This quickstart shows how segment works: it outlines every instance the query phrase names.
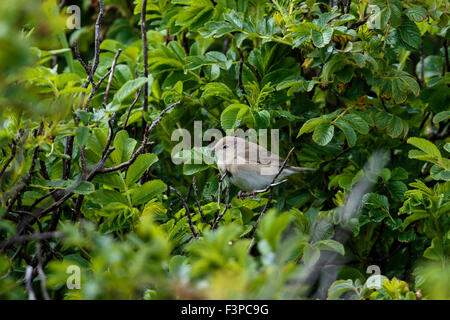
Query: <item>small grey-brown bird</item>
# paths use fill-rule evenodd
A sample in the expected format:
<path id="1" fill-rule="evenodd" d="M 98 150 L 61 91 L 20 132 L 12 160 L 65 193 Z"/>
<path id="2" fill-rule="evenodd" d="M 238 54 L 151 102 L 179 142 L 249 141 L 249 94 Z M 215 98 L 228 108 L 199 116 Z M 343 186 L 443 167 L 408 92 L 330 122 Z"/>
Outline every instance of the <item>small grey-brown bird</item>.
<path id="1" fill-rule="evenodd" d="M 226 179 L 244 191 L 249 191 L 262 190 L 270 185 L 282 166 L 284 160 L 274 153 L 257 144 L 235 136 L 226 136 L 218 141 L 214 147 L 216 161 L 219 171 L 222 176 L 227 172 Z M 275 182 L 279 181 L 290 175 L 305 171 L 312 171 L 315 169 L 298 167 L 286 164 L 277 178 Z"/>

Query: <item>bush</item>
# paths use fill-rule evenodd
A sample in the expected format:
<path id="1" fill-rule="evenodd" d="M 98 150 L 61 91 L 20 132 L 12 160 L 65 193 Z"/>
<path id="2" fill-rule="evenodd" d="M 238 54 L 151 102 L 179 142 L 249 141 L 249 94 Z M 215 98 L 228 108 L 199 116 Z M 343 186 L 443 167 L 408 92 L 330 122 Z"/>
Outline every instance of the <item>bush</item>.
<path id="1" fill-rule="evenodd" d="M 0 3 L 4 32 L 0 33 L 0 155 L 0 298 L 10 299 L 449 299 L 450 208 L 449 73 L 448 1 L 314 1 L 136 0 L 132 3 L 118 0 L 82 1 L 81 29 L 67 30 L 67 7 L 48 0 L 32 4 L 24 0 Z M 235 129 L 278 130 L 281 156 L 292 164 L 316 169 L 293 176 L 284 183 L 242 198 L 238 188 L 221 178 L 207 146 L 194 144 L 181 153 L 173 152 L 180 141 L 172 137 L 178 128 L 192 133 L 213 128 L 228 132 Z M 185 162 L 199 155 L 210 162 Z"/>

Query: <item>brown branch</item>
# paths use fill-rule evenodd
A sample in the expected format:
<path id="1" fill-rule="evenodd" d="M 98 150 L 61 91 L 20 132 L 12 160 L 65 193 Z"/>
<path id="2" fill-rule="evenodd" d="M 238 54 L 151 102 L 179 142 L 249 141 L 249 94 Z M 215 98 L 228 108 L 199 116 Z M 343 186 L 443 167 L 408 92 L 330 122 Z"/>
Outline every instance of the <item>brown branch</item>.
<path id="1" fill-rule="evenodd" d="M 29 235 L 24 235 L 12 237 L 11 238 L 4 241 L 0 242 L 0 248 L 4 248 L 16 243 L 19 243 L 31 241 L 40 241 L 55 238 L 60 238 L 64 236 L 65 235 L 61 232 L 57 232 L 53 231 L 55 232 L 50 232 L 36 233 Z"/>
<path id="2" fill-rule="evenodd" d="M 230 183 L 227 183 L 226 194 L 226 203 L 224 208 L 221 214 L 217 217 L 212 226 L 211 229 L 214 230 L 217 226 L 219 222 L 222 218 L 226 212 L 231 206 L 230 201 Z"/>
<path id="3" fill-rule="evenodd" d="M 70 159 L 63 159 L 63 167 L 62 180 L 66 180 L 69 178 L 71 166 L 71 161 L 73 150 L 74 136 L 67 136 L 66 139 L 65 151 L 65 155 L 70 157 Z"/>
<path id="4" fill-rule="evenodd" d="M 104 96 L 104 101 L 103 105 L 105 108 L 108 103 L 110 89 L 114 73 L 116 67 L 117 61 L 122 51 L 123 50 L 119 49 L 118 50 L 115 55 L 112 65 L 110 74 L 106 89 Z"/>
<path id="5" fill-rule="evenodd" d="M 204 214 L 199 201 L 198 196 L 198 192 L 196 184 L 196 179 L 194 175 L 192 186 L 193 186 L 195 199 L 200 213 L 203 220 L 207 223 L 212 227 L 212 223 L 208 221 L 208 220 Z"/>
<path id="6" fill-rule="evenodd" d="M 87 65 L 81 56 L 78 47 L 78 42 L 76 41 L 73 42 L 72 48 L 74 52 L 75 57 L 80 63 L 84 69 L 87 75 L 88 79 L 87 79 L 89 84 L 90 83 L 94 86 L 95 84 L 91 74 L 91 68 L 90 63 Z"/>
<path id="7" fill-rule="evenodd" d="M 101 22 L 104 12 L 104 5 L 103 0 L 99 0 L 99 12 L 95 25 L 95 41 L 94 56 L 94 60 L 90 75 L 92 79 L 94 79 L 94 75 L 97 69 L 99 64 L 100 46 L 101 41 L 100 38 L 100 30 Z"/>
<path id="8" fill-rule="evenodd" d="M 50 297 L 47 291 L 46 286 L 46 278 L 45 274 L 43 270 L 43 264 L 41 251 L 41 247 L 40 243 L 36 243 L 36 255 L 38 262 L 36 268 L 39 275 L 41 286 L 41 291 L 43 296 L 45 300 L 50 300 Z"/>
<path id="9" fill-rule="evenodd" d="M 127 115 L 123 126 L 123 130 L 125 130 L 127 126 L 131 113 L 132 110 L 138 101 L 142 91 L 142 86 L 138 91 L 136 95 L 135 99 L 130 106 L 127 112 Z"/>
<path id="10" fill-rule="evenodd" d="M 180 192 L 178 190 L 171 186 L 169 186 L 169 189 L 175 193 L 179 198 L 181 200 L 186 212 L 186 215 L 188 220 L 189 226 L 194 237 L 195 238 L 199 237 L 198 236 L 198 232 L 195 229 L 193 225 L 189 209 L 187 204 L 185 200 L 182 196 Z"/>

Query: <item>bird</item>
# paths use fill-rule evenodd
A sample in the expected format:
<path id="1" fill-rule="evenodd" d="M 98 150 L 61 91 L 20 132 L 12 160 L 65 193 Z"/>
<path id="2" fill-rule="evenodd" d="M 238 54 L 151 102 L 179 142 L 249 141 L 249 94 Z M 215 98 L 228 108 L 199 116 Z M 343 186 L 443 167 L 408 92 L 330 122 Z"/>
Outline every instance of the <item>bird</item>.
<path id="1" fill-rule="evenodd" d="M 222 138 L 211 148 L 214 152 L 217 165 L 221 176 L 225 175 L 225 179 L 244 191 L 251 192 L 262 190 L 270 186 L 274 182 L 278 182 L 290 175 L 306 171 L 313 171 L 313 168 L 306 168 L 293 166 L 287 163 L 276 179 L 274 180 L 285 161 L 276 154 L 257 144 L 240 137 L 234 136 L 226 136 Z"/>

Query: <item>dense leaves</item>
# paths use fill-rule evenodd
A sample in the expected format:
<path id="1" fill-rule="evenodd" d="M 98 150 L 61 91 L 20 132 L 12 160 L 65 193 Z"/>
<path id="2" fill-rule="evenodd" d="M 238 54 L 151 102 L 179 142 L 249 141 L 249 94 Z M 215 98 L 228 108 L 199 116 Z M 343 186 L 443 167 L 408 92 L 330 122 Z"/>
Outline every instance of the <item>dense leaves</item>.
<path id="1" fill-rule="evenodd" d="M 189 0 L 81 1 L 82 28 L 68 30 L 66 7 L 58 8 L 56 0 L 1 2 L 0 65 L 0 298 L 105 299 L 297 299 L 301 298 L 344 299 L 450 299 L 450 207 L 450 93 L 448 1 L 341 1 Z M 288 182 L 255 196 L 239 197 L 237 188 L 220 179 L 214 160 L 198 130 L 264 129 L 279 129 L 280 154 L 283 158 L 295 146 L 290 163 L 317 170 L 294 175 Z M 192 135 L 186 150 L 176 150 L 181 130 L 185 129 Z M 73 270 L 79 270 L 79 287 L 67 285 L 77 283 Z"/>

